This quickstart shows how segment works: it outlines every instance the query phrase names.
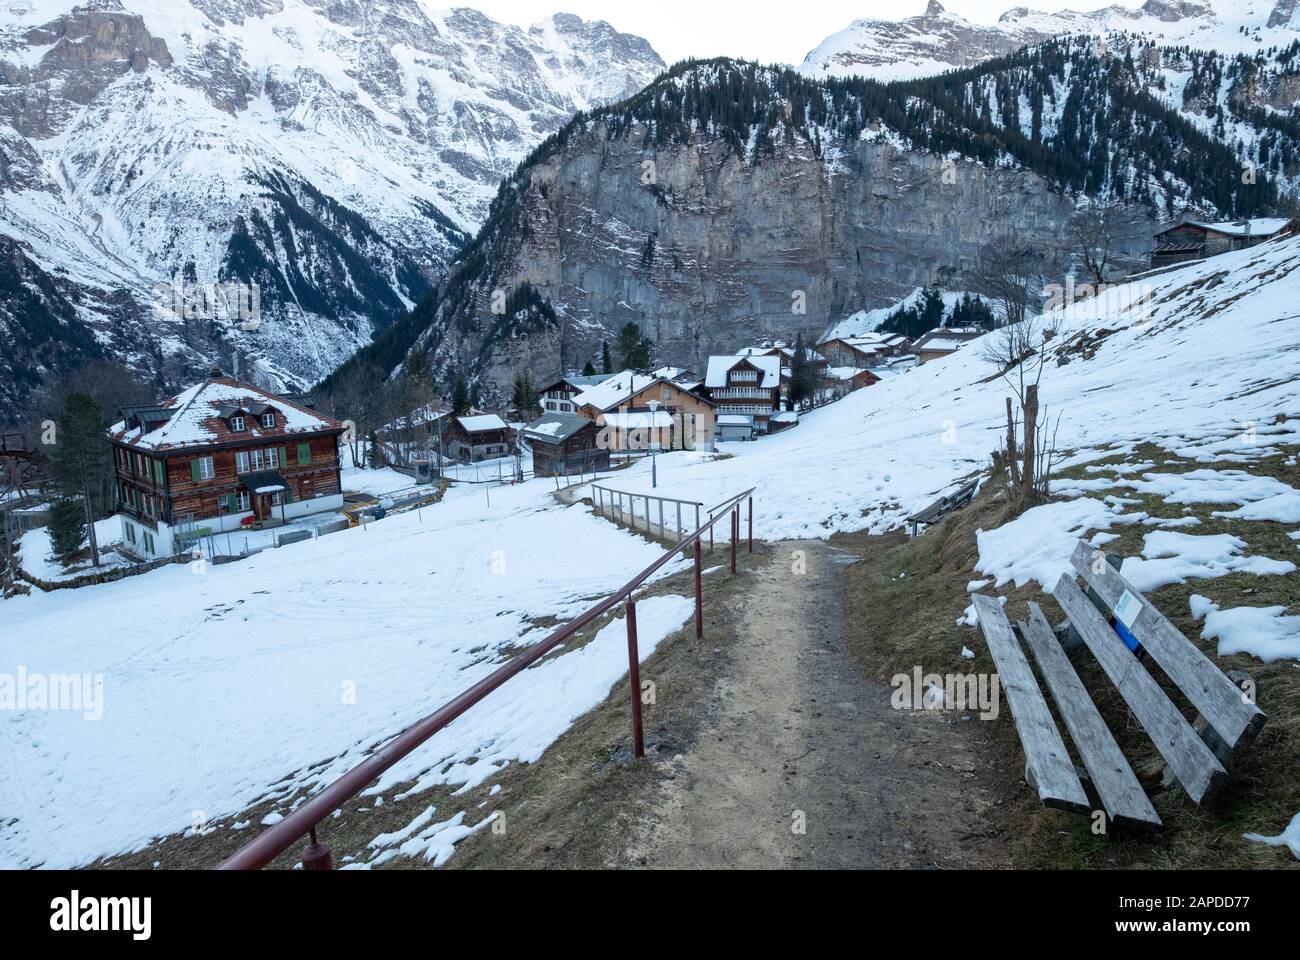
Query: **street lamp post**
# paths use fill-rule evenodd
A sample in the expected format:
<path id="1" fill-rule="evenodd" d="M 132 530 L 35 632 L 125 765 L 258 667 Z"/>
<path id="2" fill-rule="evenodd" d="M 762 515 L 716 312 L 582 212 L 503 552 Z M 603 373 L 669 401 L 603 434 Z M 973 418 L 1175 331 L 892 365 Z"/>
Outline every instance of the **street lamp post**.
<path id="1" fill-rule="evenodd" d="M 648 403 L 651 413 L 651 443 L 652 465 L 652 488 L 657 489 L 657 451 L 659 446 L 656 416 L 660 401 L 652 400 Z"/>

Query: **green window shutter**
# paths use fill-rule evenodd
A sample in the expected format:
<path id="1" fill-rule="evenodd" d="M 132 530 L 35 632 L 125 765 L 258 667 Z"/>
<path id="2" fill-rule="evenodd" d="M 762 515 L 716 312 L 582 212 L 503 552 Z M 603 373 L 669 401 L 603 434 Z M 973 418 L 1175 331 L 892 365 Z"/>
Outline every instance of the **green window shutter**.
<path id="1" fill-rule="evenodd" d="M 200 481 L 200 468 L 198 460 L 196 459 L 191 461 L 191 475 L 192 481 L 196 483 Z"/>
<path id="2" fill-rule="evenodd" d="M 288 467 L 287 450 L 286 446 L 279 448 L 279 466 L 282 468 Z"/>
<path id="3" fill-rule="evenodd" d="M 161 486 L 165 484 L 165 473 L 163 463 L 162 461 L 154 461 L 154 468 L 156 483 Z"/>
<path id="4" fill-rule="evenodd" d="M 303 443 L 298 445 L 298 465 L 305 465 L 310 464 L 311 460 L 311 450 L 310 443 Z"/>
<path id="5" fill-rule="evenodd" d="M 232 514 L 238 512 L 238 502 L 236 494 L 227 494 L 226 500 L 228 512 Z"/>

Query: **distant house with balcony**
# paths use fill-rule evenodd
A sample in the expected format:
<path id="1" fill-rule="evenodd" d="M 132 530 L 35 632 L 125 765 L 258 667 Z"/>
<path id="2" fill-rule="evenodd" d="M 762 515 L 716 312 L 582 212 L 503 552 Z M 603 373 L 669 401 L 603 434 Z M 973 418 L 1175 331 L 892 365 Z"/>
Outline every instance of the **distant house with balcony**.
<path id="1" fill-rule="evenodd" d="M 250 524 L 275 525 L 303 515 L 339 509 L 343 506 L 338 442 L 346 427 L 342 423 L 313 411 L 304 399 L 279 396 L 214 371 L 209 379 L 157 405 L 124 408 L 122 420 L 107 431 L 115 462 L 115 492 L 125 548 L 143 559 L 160 559 L 183 551 L 189 542 L 204 534 L 231 531 Z"/>
<path id="2" fill-rule="evenodd" d="M 609 379 L 611 374 L 591 376 L 567 376 L 544 388 L 539 393 L 543 411 L 547 413 L 574 414 L 576 410 L 572 400 L 576 395 Z"/>
<path id="3" fill-rule="evenodd" d="M 493 414 L 478 414 L 465 416 L 454 416 L 443 418 L 441 431 L 444 456 L 467 463 L 473 463 L 509 456 L 514 450 L 516 432 L 500 417 Z"/>
<path id="4" fill-rule="evenodd" d="M 716 406 L 718 416 L 749 416 L 754 418 L 754 429 L 761 434 L 768 434 L 771 418 L 781 411 L 781 393 L 783 356 L 711 356 L 709 360 L 704 386 L 704 390 Z"/>
<path id="5" fill-rule="evenodd" d="M 1258 218 L 1220 222 L 1184 221 L 1155 235 L 1156 245 L 1151 257 L 1151 269 L 1199 260 L 1255 246 L 1294 231 L 1294 222 L 1287 218 Z"/>
<path id="6" fill-rule="evenodd" d="M 597 423 L 602 429 L 602 443 L 611 451 L 646 450 L 656 442 L 662 450 L 713 450 L 715 422 L 714 404 L 708 397 L 693 389 L 692 385 L 656 375 L 622 371 L 572 398 L 576 414 Z"/>

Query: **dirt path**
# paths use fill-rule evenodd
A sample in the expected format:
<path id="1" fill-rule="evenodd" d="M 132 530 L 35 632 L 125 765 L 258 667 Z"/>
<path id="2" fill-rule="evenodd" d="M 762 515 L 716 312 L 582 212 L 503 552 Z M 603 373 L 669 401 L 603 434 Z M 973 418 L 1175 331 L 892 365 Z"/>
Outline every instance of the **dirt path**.
<path id="1" fill-rule="evenodd" d="M 737 611 L 740 639 L 729 670 L 714 687 L 716 724 L 688 753 L 674 758 L 662 800 L 645 820 L 627 855 L 629 860 L 653 868 L 912 868 L 988 865 L 991 844 L 983 839 L 991 797 L 975 782 L 976 754 L 958 716 L 897 711 L 890 707 L 891 688 L 863 678 L 845 651 L 843 627 L 844 566 L 857 558 L 819 541 L 775 544 L 771 563 L 753 573 L 744 606 Z M 798 554 L 805 558 L 806 575 L 792 573 Z"/>

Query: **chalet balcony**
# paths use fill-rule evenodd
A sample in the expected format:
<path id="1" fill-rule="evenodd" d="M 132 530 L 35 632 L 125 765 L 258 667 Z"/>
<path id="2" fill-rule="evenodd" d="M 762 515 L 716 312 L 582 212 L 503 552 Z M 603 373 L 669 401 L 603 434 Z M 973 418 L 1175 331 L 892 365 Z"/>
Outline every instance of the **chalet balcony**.
<path id="1" fill-rule="evenodd" d="M 772 403 L 748 405 L 744 404 L 720 404 L 717 411 L 721 415 L 740 415 L 762 417 L 771 417 L 776 411 Z"/>
<path id="2" fill-rule="evenodd" d="M 771 389 L 758 387 L 728 387 L 711 391 L 714 401 L 739 400 L 763 400 L 772 401 L 775 391 Z"/>

